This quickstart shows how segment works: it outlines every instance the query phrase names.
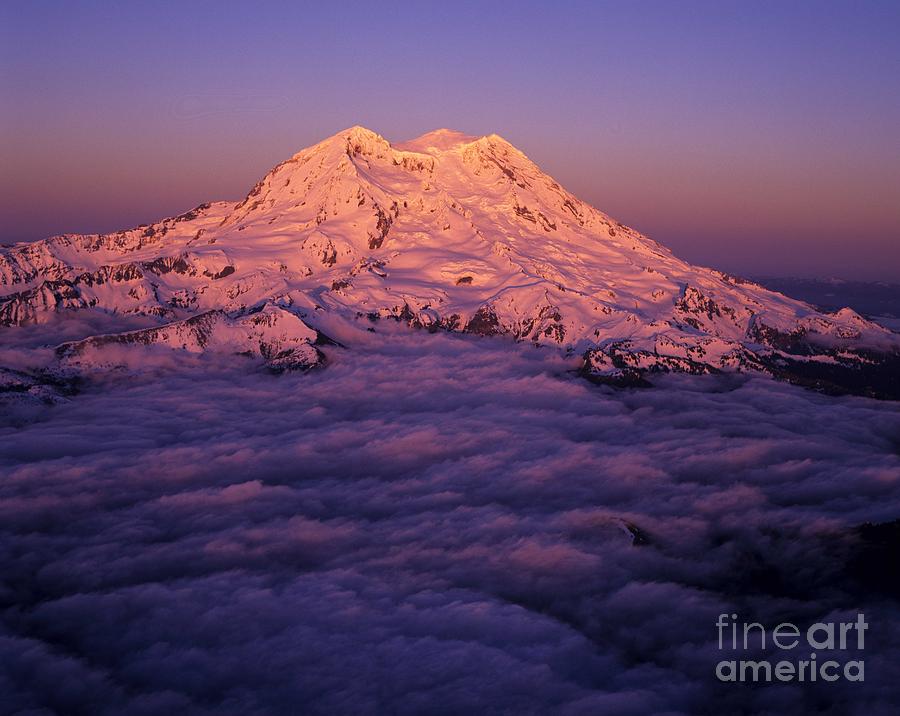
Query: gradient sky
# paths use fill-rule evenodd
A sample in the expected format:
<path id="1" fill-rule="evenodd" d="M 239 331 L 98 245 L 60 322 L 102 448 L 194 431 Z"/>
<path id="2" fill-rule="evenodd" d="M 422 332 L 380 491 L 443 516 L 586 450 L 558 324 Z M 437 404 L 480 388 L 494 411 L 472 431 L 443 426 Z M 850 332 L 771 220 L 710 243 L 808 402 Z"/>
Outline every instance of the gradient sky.
<path id="1" fill-rule="evenodd" d="M 900 281 L 900 2 L 633 2 L 409 3 L 227 3 L 220 1 L 184 3 L 2 3 L 0 22 L 0 241 L 32 240 L 52 233 L 110 231 L 178 213 L 206 200 L 240 198 L 269 168 L 301 148 L 352 124 L 362 124 L 397 142 L 445 125 L 474 135 L 495 132 L 509 139 L 578 196 L 674 249 L 687 260 L 743 274 L 826 276 Z"/>

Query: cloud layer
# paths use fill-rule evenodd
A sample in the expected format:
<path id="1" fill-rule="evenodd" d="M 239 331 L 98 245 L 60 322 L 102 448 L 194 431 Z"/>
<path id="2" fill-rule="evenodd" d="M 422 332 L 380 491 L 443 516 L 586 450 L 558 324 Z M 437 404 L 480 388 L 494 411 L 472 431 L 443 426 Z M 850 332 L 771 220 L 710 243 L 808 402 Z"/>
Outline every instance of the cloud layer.
<path id="1" fill-rule="evenodd" d="M 572 377 L 572 365 L 550 352 L 487 340 L 400 332 L 348 351 L 330 347 L 327 370 L 277 377 L 247 370 L 248 362 L 193 361 L 145 375 L 97 377 L 79 397 L 60 405 L 0 419 L 0 710 L 36 714 L 508 713 L 615 714 L 682 713 L 888 713 L 900 697 L 900 610 L 895 600 L 846 575 L 854 525 L 900 518 L 900 415 L 895 404 L 822 396 L 768 380 L 671 378 L 658 389 L 616 392 Z M 861 610 L 872 624 L 865 684 L 726 686 L 715 681 L 717 614 L 733 612 L 769 624 L 839 618 Z"/>

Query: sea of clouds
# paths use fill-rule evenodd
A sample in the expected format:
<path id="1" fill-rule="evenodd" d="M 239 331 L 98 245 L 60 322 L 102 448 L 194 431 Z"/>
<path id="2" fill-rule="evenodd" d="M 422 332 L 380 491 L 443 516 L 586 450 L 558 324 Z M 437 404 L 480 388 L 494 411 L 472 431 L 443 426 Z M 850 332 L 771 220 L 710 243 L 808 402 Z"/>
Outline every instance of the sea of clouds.
<path id="1" fill-rule="evenodd" d="M 349 349 L 328 346 L 329 367 L 305 374 L 269 375 L 248 359 L 185 358 L 144 371 L 92 376 L 77 396 L 53 406 L 7 404 L 0 415 L 0 712 L 30 714 L 673 714 L 894 713 L 900 697 L 900 610 L 895 593 L 852 567 L 860 546 L 855 526 L 900 518 L 900 413 L 897 403 L 825 396 L 766 379 L 669 377 L 652 389 L 619 391 L 590 384 L 574 375 L 575 362 L 556 353 L 496 340 L 382 329 Z M 855 618 L 862 611 L 868 621 L 865 683 L 744 685 L 718 683 L 717 615 L 730 612 L 769 625 Z"/>

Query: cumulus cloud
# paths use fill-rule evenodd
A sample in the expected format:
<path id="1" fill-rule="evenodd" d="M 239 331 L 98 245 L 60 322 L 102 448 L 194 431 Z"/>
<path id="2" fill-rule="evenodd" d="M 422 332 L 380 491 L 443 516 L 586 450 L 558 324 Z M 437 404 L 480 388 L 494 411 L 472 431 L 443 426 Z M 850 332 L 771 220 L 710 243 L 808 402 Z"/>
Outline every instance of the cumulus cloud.
<path id="1" fill-rule="evenodd" d="M 302 375 L 269 376 L 241 359 L 223 363 L 193 358 L 174 369 L 94 377 L 74 399 L 29 413 L 27 420 L 0 417 L 0 699 L 4 712 L 85 714 L 460 713 L 646 714 L 651 713 L 889 713 L 900 695 L 900 611 L 893 596 L 874 592 L 846 573 L 854 525 L 900 518 L 900 416 L 894 403 L 827 397 L 764 379 L 670 377 L 651 390 L 618 391 L 589 384 L 572 375 L 573 363 L 552 352 L 495 341 L 399 331 L 379 334 L 350 350 L 328 347 L 329 368 Z M 735 612 L 749 620 L 806 622 L 864 611 L 873 627 L 865 684 L 726 686 L 715 681 L 717 614 Z"/>

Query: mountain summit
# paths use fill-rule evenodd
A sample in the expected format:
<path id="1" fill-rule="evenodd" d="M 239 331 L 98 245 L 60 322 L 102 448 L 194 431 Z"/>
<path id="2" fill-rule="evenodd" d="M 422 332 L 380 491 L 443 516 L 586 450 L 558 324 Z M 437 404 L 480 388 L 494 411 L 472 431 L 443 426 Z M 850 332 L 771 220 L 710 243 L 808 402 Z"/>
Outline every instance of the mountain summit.
<path id="1" fill-rule="evenodd" d="M 239 201 L 204 204 L 184 214 L 130 230 L 100 235 L 65 235 L 2 249 L 0 256 L 0 324 L 8 326 L 51 321 L 57 314 L 75 310 L 152 316 L 161 324 L 144 337 L 179 335 L 197 325 L 228 326 L 229 336 L 259 336 L 244 318 L 264 310 L 267 324 L 304 325 L 297 335 L 309 340 L 325 315 L 369 322 L 391 317 L 418 327 L 494 335 L 556 346 L 584 357 L 585 374 L 601 381 L 639 382 L 655 371 L 716 372 L 726 370 L 759 371 L 818 386 L 873 392 L 881 377 L 872 378 L 873 366 L 896 365 L 900 337 L 847 309 L 828 314 L 747 281 L 682 261 L 667 249 L 574 197 L 507 141 L 496 135 L 473 137 L 442 128 L 398 145 L 359 125 L 336 134 L 277 165 Z M 275 344 L 296 350 L 297 337 L 278 336 Z M 216 341 L 192 340 L 184 344 L 201 348 Z M 213 310 L 217 320 L 196 320 Z M 304 356 L 322 358 L 318 351 L 300 351 Z M 273 320 L 280 311 L 293 318 Z M 69 345 L 63 354 L 79 353 Z"/>

